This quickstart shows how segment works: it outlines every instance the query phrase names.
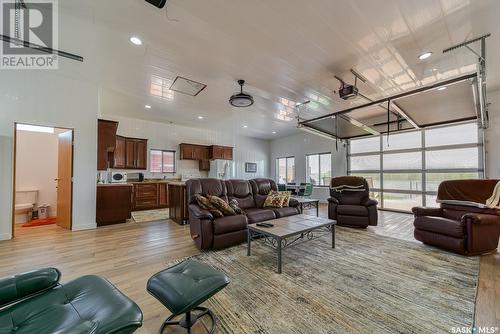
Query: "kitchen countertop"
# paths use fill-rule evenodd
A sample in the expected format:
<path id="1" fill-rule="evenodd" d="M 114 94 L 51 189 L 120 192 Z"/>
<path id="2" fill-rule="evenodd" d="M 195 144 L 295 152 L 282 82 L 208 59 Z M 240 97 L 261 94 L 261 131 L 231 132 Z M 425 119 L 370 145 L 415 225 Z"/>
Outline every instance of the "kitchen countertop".
<path id="1" fill-rule="evenodd" d="M 132 186 L 132 184 L 126 183 L 101 183 L 96 185 L 99 187 L 107 187 L 112 186 L 110 187 L 123 186 Z"/>

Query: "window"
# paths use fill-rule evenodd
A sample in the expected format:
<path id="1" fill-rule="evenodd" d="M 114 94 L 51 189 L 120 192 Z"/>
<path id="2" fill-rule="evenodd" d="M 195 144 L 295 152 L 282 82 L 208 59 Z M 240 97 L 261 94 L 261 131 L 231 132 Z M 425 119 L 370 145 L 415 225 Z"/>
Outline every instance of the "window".
<path id="1" fill-rule="evenodd" d="M 276 171 L 277 183 L 282 184 L 295 183 L 295 157 L 286 157 L 284 158 L 276 158 Z"/>
<path id="2" fill-rule="evenodd" d="M 476 122 L 469 122 L 460 124 L 450 125 L 398 133 L 389 136 L 385 135 L 349 140 L 349 175 L 362 176 L 368 180 L 373 191 L 372 196 L 378 197 L 380 207 L 390 209 L 408 211 L 414 206 L 437 206 L 436 197 L 439 184 L 444 180 L 479 178 L 483 178 L 484 170 L 481 136 Z"/>
<path id="3" fill-rule="evenodd" d="M 158 173 L 175 173 L 175 151 L 163 150 L 158 150 L 152 149 L 150 152 L 150 171 Z"/>
<path id="4" fill-rule="evenodd" d="M 331 153 L 325 153 L 323 154 L 312 154 L 306 156 L 306 182 L 311 183 L 317 186 L 329 186 L 332 175 L 331 166 Z"/>

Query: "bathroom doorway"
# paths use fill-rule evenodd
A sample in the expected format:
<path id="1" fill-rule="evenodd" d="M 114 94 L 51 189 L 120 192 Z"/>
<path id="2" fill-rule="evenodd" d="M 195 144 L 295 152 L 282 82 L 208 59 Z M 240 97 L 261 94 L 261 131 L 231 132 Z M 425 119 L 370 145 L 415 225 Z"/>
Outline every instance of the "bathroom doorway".
<path id="1" fill-rule="evenodd" d="M 14 167 L 13 208 L 12 231 L 14 236 L 42 230 L 42 226 L 46 231 L 61 230 L 71 230 L 72 222 L 73 137 L 74 133 L 73 129 L 43 126 L 30 124 L 16 123 L 14 138 Z"/>

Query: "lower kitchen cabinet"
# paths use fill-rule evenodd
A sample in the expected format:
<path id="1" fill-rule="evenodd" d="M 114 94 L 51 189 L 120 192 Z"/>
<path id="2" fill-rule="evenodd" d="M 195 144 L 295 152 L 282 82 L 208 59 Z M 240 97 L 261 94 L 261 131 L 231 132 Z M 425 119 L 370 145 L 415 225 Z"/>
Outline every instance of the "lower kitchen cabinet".
<path id="1" fill-rule="evenodd" d="M 133 210 L 135 211 L 155 209 L 168 207 L 168 196 L 167 183 L 163 182 L 146 182 L 144 183 L 133 183 Z"/>
<path id="2" fill-rule="evenodd" d="M 188 223 L 189 216 L 188 209 L 187 200 L 186 187 L 184 183 L 180 182 L 174 183 L 168 183 L 169 205 L 169 214 L 171 219 L 179 224 L 183 225 Z"/>
<path id="3" fill-rule="evenodd" d="M 96 218 L 97 226 L 101 226 L 121 223 L 125 223 L 127 219 L 131 218 L 132 204 L 131 200 L 133 187 L 129 184 L 120 185 L 116 184 L 109 185 L 97 185 L 96 210 Z"/>

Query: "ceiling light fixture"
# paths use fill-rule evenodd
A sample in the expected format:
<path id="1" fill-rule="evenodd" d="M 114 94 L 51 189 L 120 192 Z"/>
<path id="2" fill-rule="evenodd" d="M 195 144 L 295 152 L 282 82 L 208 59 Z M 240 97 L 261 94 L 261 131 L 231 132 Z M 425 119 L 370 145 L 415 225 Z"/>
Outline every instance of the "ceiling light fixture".
<path id="1" fill-rule="evenodd" d="M 203 120 L 204 118 L 204 116 L 199 116 L 197 117 L 199 120 Z"/>
<path id="2" fill-rule="evenodd" d="M 428 58 L 432 55 L 432 52 L 425 52 L 421 54 L 417 57 L 419 58 L 417 59 L 424 60 Z"/>
<path id="3" fill-rule="evenodd" d="M 243 125 L 243 128 L 248 128 L 248 126 L 247 125 Z"/>
<path id="4" fill-rule="evenodd" d="M 272 134 L 276 134 L 278 132 L 274 131 L 273 130 Z"/>
<path id="5" fill-rule="evenodd" d="M 442 91 L 447 89 L 447 87 L 445 86 L 444 86 L 437 88 L 438 91 Z"/>
<path id="6" fill-rule="evenodd" d="M 240 85 L 240 92 L 235 94 L 230 97 L 229 102 L 232 106 L 237 107 L 249 107 L 254 104 L 254 101 L 253 96 L 243 92 L 243 85 L 245 84 L 245 80 L 238 80 L 238 84 Z"/>
<path id="7" fill-rule="evenodd" d="M 153 108 L 149 105 L 145 105 L 145 109 L 150 109 Z"/>
<path id="8" fill-rule="evenodd" d="M 135 45 L 139 46 L 142 45 L 142 41 L 139 37 L 133 36 L 130 38 L 130 42 L 134 44 Z"/>

